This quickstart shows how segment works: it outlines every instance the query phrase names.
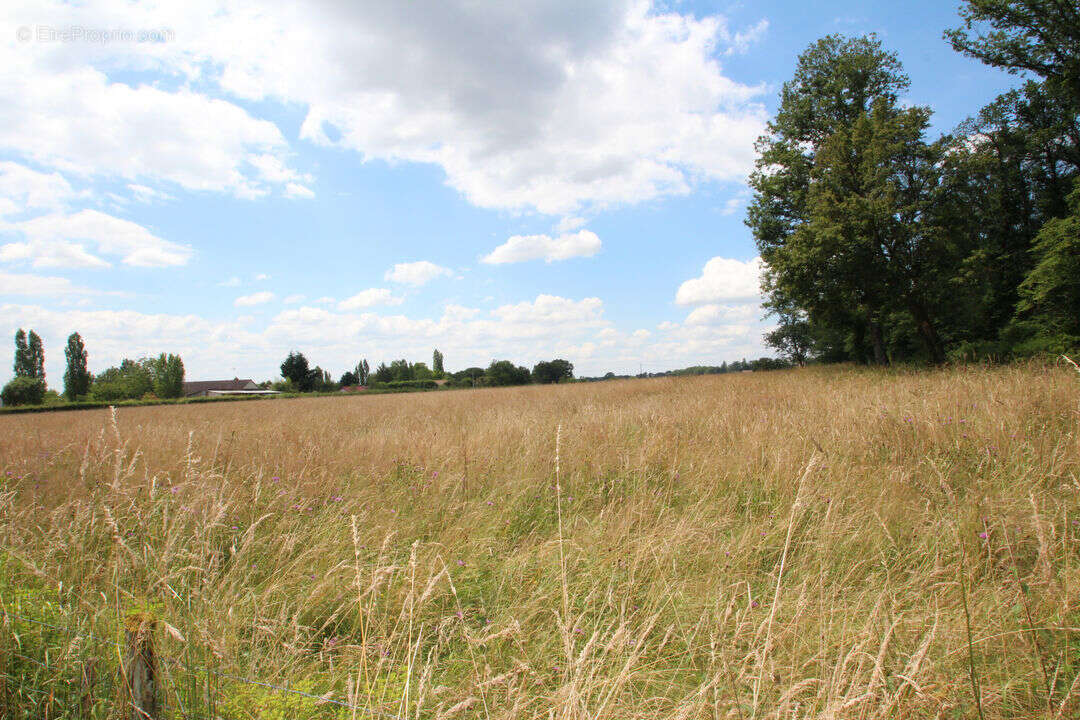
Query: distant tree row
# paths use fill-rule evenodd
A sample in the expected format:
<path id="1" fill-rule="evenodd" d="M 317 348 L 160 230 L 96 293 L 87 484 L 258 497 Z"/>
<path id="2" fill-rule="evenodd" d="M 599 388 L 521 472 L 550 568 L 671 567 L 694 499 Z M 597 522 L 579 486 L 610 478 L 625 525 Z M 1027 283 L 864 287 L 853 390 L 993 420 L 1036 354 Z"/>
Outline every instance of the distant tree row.
<path id="1" fill-rule="evenodd" d="M 111 367 L 94 377 L 88 370 L 88 355 L 81 337 L 77 332 L 70 335 L 65 348 L 66 368 L 64 375 L 64 398 L 70 402 L 83 400 L 112 401 L 150 397 L 163 398 L 174 398 L 182 396 L 185 370 L 180 356 L 163 353 L 155 358 L 124 359 L 119 367 Z M 41 339 L 32 328 L 27 334 L 21 327 L 15 335 L 14 378 L 0 391 L 0 398 L 5 406 L 40 404 L 44 402 L 60 402 L 60 395 L 47 389 L 44 367 L 44 351 Z"/>
<path id="2" fill-rule="evenodd" d="M 563 359 L 539 362 L 530 370 L 526 367 L 516 365 L 508 360 L 494 360 L 487 368 L 473 367 L 449 374 L 444 368 L 444 356 L 437 348 L 433 352 L 431 368 L 424 362 L 411 362 L 405 359 L 392 360 L 389 364 L 381 362 L 372 370 L 367 359 L 360 360 L 354 368 L 343 373 L 335 384 L 328 373 L 317 366 L 312 368 L 303 353 L 292 350 L 280 366 L 283 381 L 263 385 L 284 391 L 305 392 L 323 392 L 358 386 L 377 388 L 432 388 L 442 385 L 449 387 L 476 387 L 555 383 L 573 380 L 573 364 Z"/>
<path id="3" fill-rule="evenodd" d="M 810 358 L 883 364 L 910 360 L 931 362 L 985 356 L 1002 358 L 1080 348 L 1080 15 L 1075 0 L 966 0 L 960 9 L 963 27 L 945 33 L 953 48 L 982 62 L 1029 78 L 1021 88 L 1004 94 L 946 136 L 928 138 L 932 110 L 904 102 L 911 85 L 898 58 L 873 35 L 851 38 L 832 34 L 816 42 L 799 57 L 793 78 L 782 87 L 777 112 L 758 143 L 759 156 L 750 183 L 755 193 L 746 217 L 764 264 L 765 305 L 779 321 L 765 341 L 798 364 Z"/>
<path id="4" fill-rule="evenodd" d="M 755 360 L 737 360 L 730 363 L 724 362 L 719 366 L 692 366 L 680 369 L 656 372 L 644 372 L 634 375 L 627 374 L 621 375 L 611 372 L 599 377 L 588 377 L 580 379 L 587 381 L 639 378 L 670 377 L 717 374 L 788 369 L 794 364 L 783 359 L 763 357 Z"/>

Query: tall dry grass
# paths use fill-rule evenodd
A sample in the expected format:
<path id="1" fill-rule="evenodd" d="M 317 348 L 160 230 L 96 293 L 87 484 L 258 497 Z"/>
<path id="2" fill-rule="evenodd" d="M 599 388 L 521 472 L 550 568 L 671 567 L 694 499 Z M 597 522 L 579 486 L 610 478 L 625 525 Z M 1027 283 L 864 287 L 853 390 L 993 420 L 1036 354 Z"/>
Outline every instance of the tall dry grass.
<path id="1" fill-rule="evenodd" d="M 0 417 L 0 531 L 3 541 L 0 706 L 11 717 L 115 717 L 123 704 L 115 641 L 129 612 L 148 612 L 159 619 L 163 683 L 171 717 L 644 718 L 1074 718 L 1080 716 L 1080 433 L 1080 379 L 1070 367 L 1034 366 L 899 373 L 837 368 L 579 385 L 133 409 Z M 247 678 L 353 704 L 354 710 L 234 679 Z"/>

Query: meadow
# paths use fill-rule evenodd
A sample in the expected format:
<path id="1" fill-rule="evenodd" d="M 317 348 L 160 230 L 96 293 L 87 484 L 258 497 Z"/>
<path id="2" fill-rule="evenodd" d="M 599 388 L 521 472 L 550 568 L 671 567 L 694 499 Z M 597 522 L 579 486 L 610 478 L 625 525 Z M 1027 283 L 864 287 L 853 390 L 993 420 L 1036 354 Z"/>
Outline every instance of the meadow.
<path id="1" fill-rule="evenodd" d="M 1017 366 L 884 371 L 851 367 L 418 394 L 130 408 L 0 417 L 0 714 L 7 718 L 127 718 L 120 645 L 133 618 L 153 628 L 165 717 L 174 718 L 742 718 L 1077 718 L 1080 708 L 1080 374 L 1063 362 Z"/>

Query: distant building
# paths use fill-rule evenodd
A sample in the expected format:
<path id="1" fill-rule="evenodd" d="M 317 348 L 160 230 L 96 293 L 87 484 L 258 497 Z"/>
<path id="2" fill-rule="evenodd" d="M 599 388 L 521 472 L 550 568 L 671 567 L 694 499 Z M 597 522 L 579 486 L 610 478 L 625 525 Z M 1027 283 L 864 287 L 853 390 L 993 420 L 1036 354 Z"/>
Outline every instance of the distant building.
<path id="1" fill-rule="evenodd" d="M 272 395 L 281 394 L 276 391 L 262 389 L 250 379 L 243 379 L 235 378 L 231 380 L 201 381 L 184 382 L 183 387 L 184 397 L 201 397 L 227 395 Z"/>

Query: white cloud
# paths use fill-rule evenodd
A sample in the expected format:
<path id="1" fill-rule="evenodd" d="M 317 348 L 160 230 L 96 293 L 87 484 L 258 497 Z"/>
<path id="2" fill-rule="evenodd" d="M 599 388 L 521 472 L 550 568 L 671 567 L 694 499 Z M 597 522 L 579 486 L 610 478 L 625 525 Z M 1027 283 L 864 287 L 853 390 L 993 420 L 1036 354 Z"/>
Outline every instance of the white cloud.
<path id="1" fill-rule="evenodd" d="M 286 197 L 292 198 L 311 199 L 315 197 L 314 191 L 307 187 L 296 183 L 291 182 L 286 185 L 285 192 Z"/>
<path id="2" fill-rule="evenodd" d="M 428 261 L 419 261 L 417 262 L 395 264 L 391 269 L 386 271 L 384 277 L 387 281 L 414 286 L 421 286 L 441 276 L 449 276 L 453 274 L 451 270 Z"/>
<path id="3" fill-rule="evenodd" d="M 343 311 L 364 309 L 378 305 L 396 305 L 402 302 L 401 298 L 394 297 L 390 289 L 380 288 L 368 288 L 338 303 L 337 308 Z M 323 298 L 315 302 L 333 301 L 329 298 Z"/>
<path id="4" fill-rule="evenodd" d="M 707 262 L 700 277 L 684 281 L 676 293 L 676 303 L 680 305 L 695 305 L 738 300 L 751 300 L 760 297 L 760 280 L 762 265 L 760 258 L 756 257 L 746 262 L 720 257 L 714 257 Z"/>
<path id="5" fill-rule="evenodd" d="M 62 297 L 75 295 L 106 294 L 89 288 L 76 285 L 67 278 L 55 276 L 45 276 L 30 274 L 9 273 L 0 271 L 0 295 L 44 296 Z"/>
<path id="6" fill-rule="evenodd" d="M 8 224 L 7 229 L 23 235 L 27 240 L 0 245 L 0 260 L 13 261 L 30 261 L 34 267 L 108 267 L 111 263 L 91 252 L 83 243 L 90 243 L 100 255 L 119 257 L 124 264 L 137 267 L 160 267 L 185 265 L 194 253 L 191 248 L 159 238 L 143 226 L 94 210 L 82 210 L 73 214 L 55 213 Z"/>
<path id="7" fill-rule="evenodd" d="M 508 327 L 528 327 L 540 330 L 547 326 L 557 326 L 569 324 L 581 326 L 602 326 L 603 303 L 599 298 L 591 297 L 576 301 L 558 296 L 541 294 L 533 301 L 501 306 L 491 311 L 491 315 Z"/>
<path id="8" fill-rule="evenodd" d="M 586 224 L 587 220 L 584 218 L 573 216 L 568 216 L 560 219 L 556 226 L 556 229 L 559 234 L 566 234 L 571 233 Z"/>
<path id="9" fill-rule="evenodd" d="M 762 314 L 762 308 L 758 302 L 723 305 L 717 304 L 709 304 L 698 307 L 689 313 L 685 321 L 687 325 L 711 325 L 723 323 L 743 323 L 760 319 Z"/>
<path id="10" fill-rule="evenodd" d="M 282 0 L 246 4 L 199 0 L 181 4 L 134 5 L 118 0 L 89 0 L 79 6 L 35 3 L 0 10 L 5 27 L 36 24 L 173 28 L 176 40 L 164 43 L 9 43 L 0 56 L 11 77 L 2 95 L 12 100 L 0 112 L 0 146 L 79 173 L 158 178 L 187 187 L 257 197 L 276 187 L 297 198 L 311 193 L 303 175 L 286 170 L 287 144 L 277 127 L 231 102 L 210 98 L 187 88 L 205 88 L 248 101 L 279 101 L 306 111 L 300 137 L 316 143 L 353 150 L 365 158 L 432 163 L 444 170 L 448 184 L 479 206 L 566 215 L 580 208 L 598 208 L 684 193 L 702 181 L 742 181 L 754 160 L 753 142 L 765 125 L 764 86 L 751 87 L 726 77 L 716 57 L 743 51 L 765 31 L 766 23 L 734 30 L 721 15 L 697 17 L 649 0 L 539 1 L 491 4 L 460 0 L 296 4 Z M 156 71 L 181 83 L 132 86 L 110 81 L 101 70 Z"/>
<path id="11" fill-rule="evenodd" d="M 256 197 L 306 177 L 284 167 L 289 145 L 275 123 L 256 117 L 236 104 L 192 88 L 214 92 L 214 57 L 197 49 L 200 30 L 213 22 L 215 0 L 165 8 L 108 0 L 91 0 L 77 5 L 46 0 L 42 2 L 10 2 L 0 7 L 0 26 L 7 28 L 159 28 L 173 20 L 176 33 L 172 42 L 16 42 L 13 31 L 0 42 L 0 67 L 5 68 L 0 85 L 0 149 L 76 176 L 127 179 L 137 199 L 145 201 L 164 191 L 152 186 L 164 181 L 194 191 L 226 192 L 242 197 Z M 150 74 L 151 80 L 117 82 L 114 77 L 123 72 Z M 269 44 L 257 52 L 271 51 Z M 214 44 L 227 40 L 217 36 Z"/>
<path id="12" fill-rule="evenodd" d="M 0 105 L 0 146 L 11 152 L 25 153 L 37 162 L 83 176 L 113 176 L 133 180 L 145 178 L 169 181 L 187 189 L 229 192 L 241 197 L 256 197 L 269 192 L 261 177 L 246 171 L 245 162 L 252 153 L 283 152 L 287 142 L 273 123 L 255 118 L 236 105 L 186 90 L 170 92 L 146 85 L 135 87 L 109 81 L 103 73 L 87 67 L 54 73 L 22 61 L 5 69 L 8 101 Z"/>
<path id="13" fill-rule="evenodd" d="M 262 291 L 251 294 L 238 297 L 235 299 L 234 304 L 237 307 L 246 307 L 264 304 L 273 300 L 275 296 L 274 293 L 267 291 Z"/>
<path id="14" fill-rule="evenodd" d="M 268 274 L 263 273 L 259 273 L 254 276 L 254 280 L 256 282 L 269 280 L 271 276 Z"/>
<path id="15" fill-rule="evenodd" d="M 482 258 L 482 262 L 490 264 L 499 264 L 514 263 L 540 259 L 550 262 L 577 257 L 591 257 L 601 250 L 601 241 L 595 233 L 585 230 L 571 234 L 565 234 L 555 238 L 545 235 L 513 236 Z"/>
<path id="16" fill-rule="evenodd" d="M 765 18 L 753 26 L 733 33 L 725 26 L 721 29 L 721 35 L 729 45 L 725 55 L 745 54 L 751 47 L 763 38 L 769 27 L 769 23 Z"/>
<path id="17" fill-rule="evenodd" d="M 242 283 L 239 277 L 233 276 L 228 279 L 224 281 L 218 283 L 218 287 L 239 287 Z"/>
<path id="18" fill-rule="evenodd" d="M 286 296 L 283 300 L 283 304 L 297 304 L 301 302 L 305 299 L 305 295 L 301 294 L 293 294 Z"/>
<path id="19" fill-rule="evenodd" d="M 137 201 L 147 203 L 154 201 L 162 201 L 175 199 L 171 195 L 156 189 L 140 184 L 128 184 L 127 187 Z"/>
<path id="20" fill-rule="evenodd" d="M 43 173 L 14 162 L 0 162 L 0 217 L 30 210 L 58 210 L 76 194 L 69 183 L 60 173 Z"/>

